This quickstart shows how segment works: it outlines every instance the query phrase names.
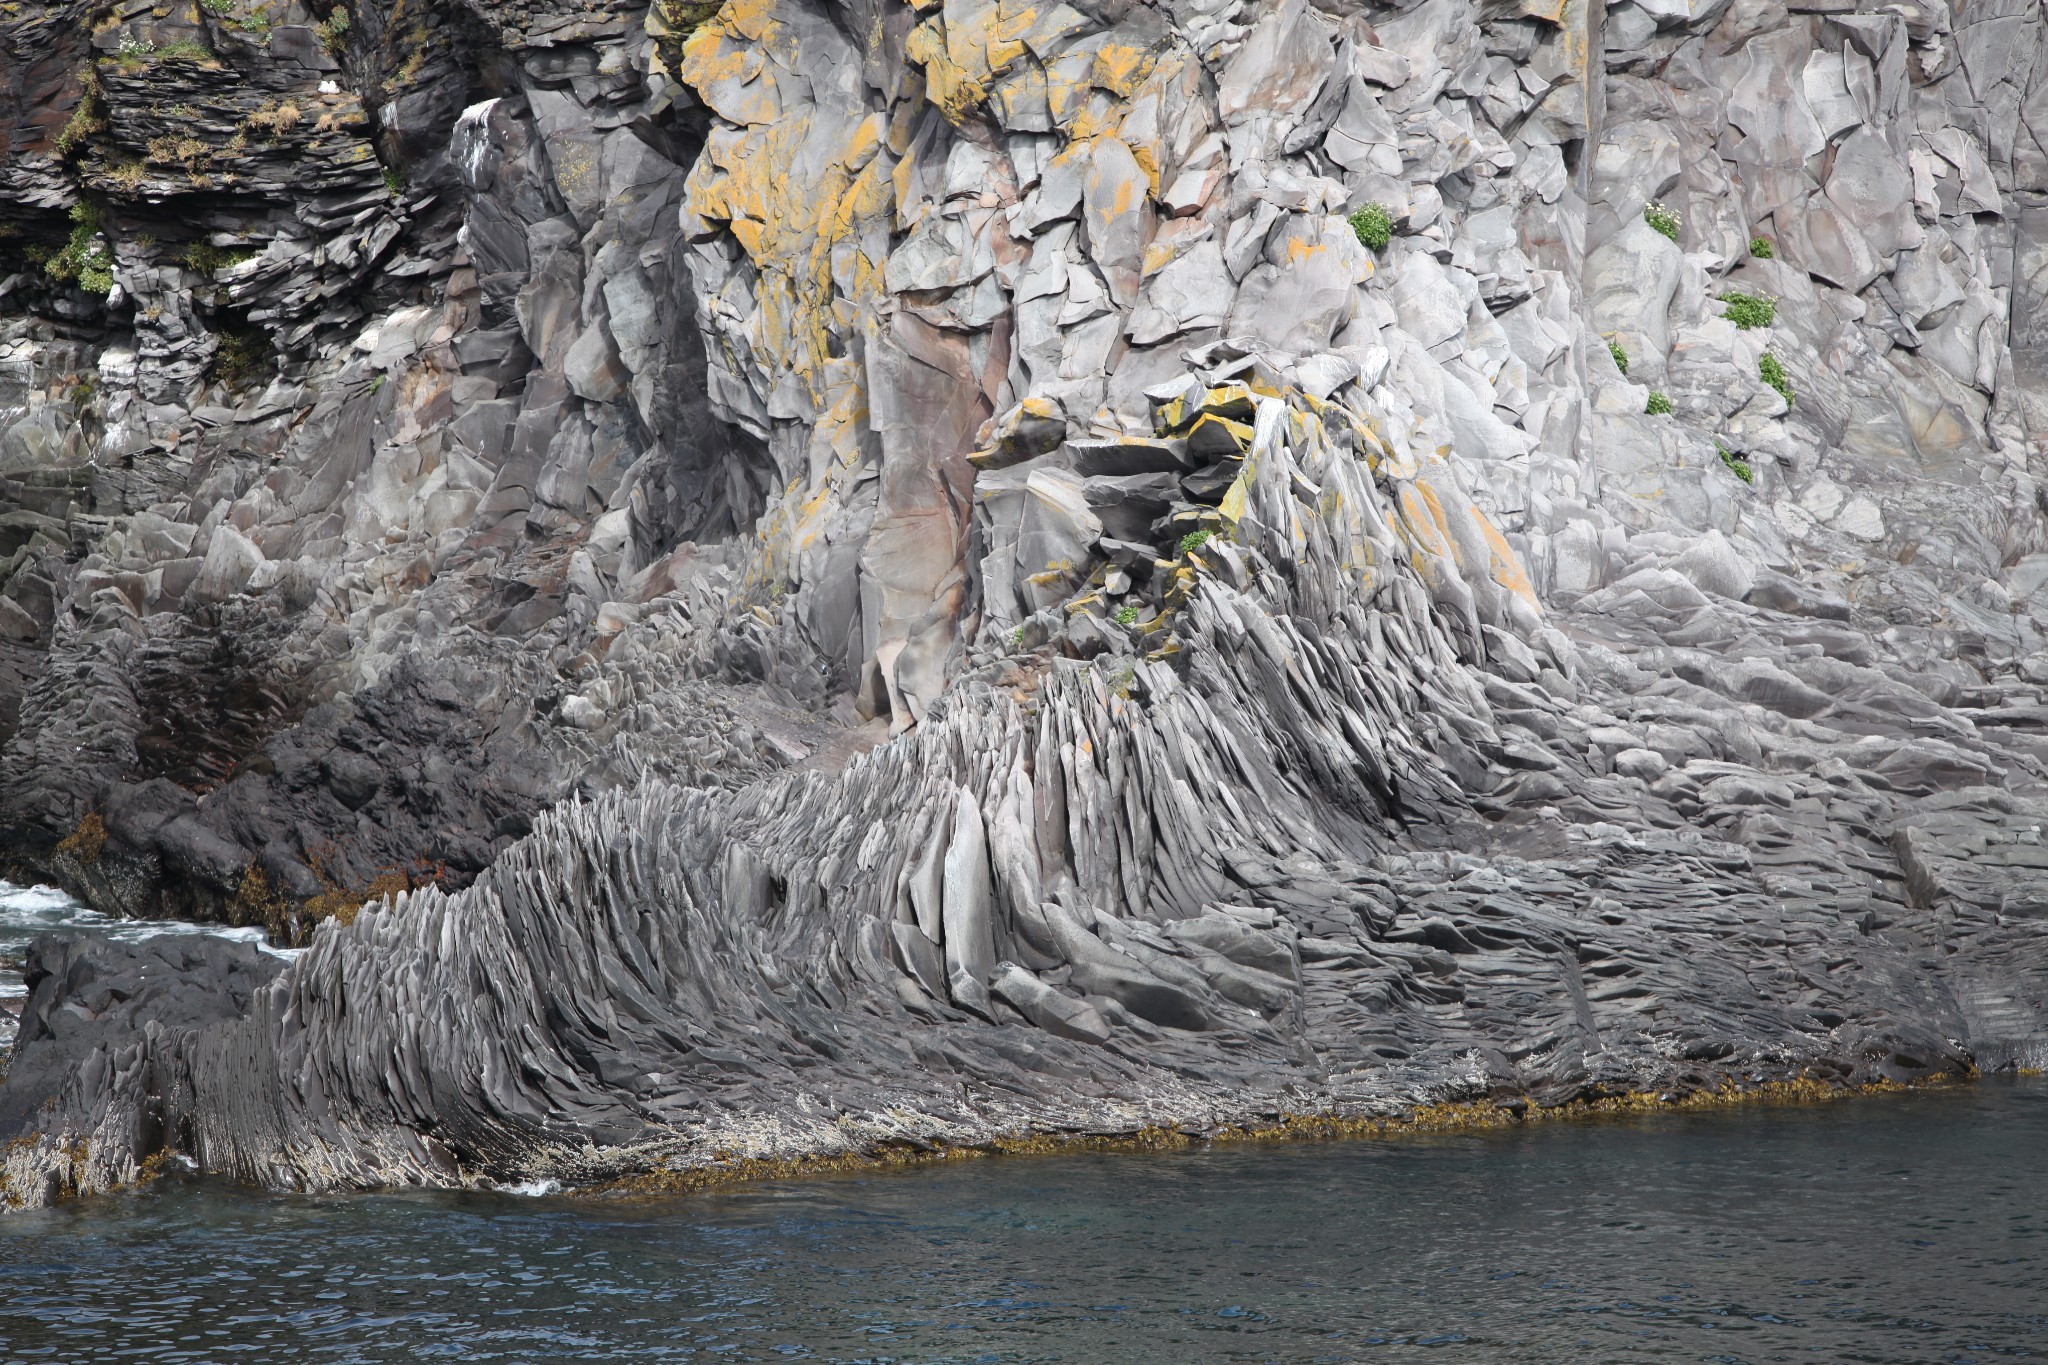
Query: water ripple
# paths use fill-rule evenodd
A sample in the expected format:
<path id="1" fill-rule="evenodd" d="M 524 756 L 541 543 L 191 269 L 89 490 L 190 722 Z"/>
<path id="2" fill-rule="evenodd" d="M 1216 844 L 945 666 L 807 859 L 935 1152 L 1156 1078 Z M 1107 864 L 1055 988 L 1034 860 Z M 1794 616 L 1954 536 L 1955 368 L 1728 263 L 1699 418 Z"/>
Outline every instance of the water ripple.
<path id="1" fill-rule="evenodd" d="M 1967 1090 L 1821 1107 L 1678 1115 L 1436 1139 L 1165 1154 L 1006 1159 L 631 1203 L 518 1194 L 276 1197 L 177 1179 L 137 1194 L 0 1220 L 0 1363 L 546 1361 L 1119 1362 L 1505 1361 L 1520 1362 L 2003 1362 L 2048 1356 L 2048 1086 L 1991 1082 Z"/>

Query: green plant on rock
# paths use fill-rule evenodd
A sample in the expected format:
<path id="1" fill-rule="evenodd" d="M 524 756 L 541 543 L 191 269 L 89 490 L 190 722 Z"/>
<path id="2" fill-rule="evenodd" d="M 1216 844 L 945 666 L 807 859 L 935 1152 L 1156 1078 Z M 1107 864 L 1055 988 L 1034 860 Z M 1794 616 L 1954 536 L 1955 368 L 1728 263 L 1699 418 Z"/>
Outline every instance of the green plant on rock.
<path id="1" fill-rule="evenodd" d="M 195 41 L 186 40 L 169 44 L 155 49 L 154 54 L 159 60 L 179 60 L 203 63 L 216 61 L 216 56 L 210 49 Z"/>
<path id="2" fill-rule="evenodd" d="M 272 22 L 266 6 L 258 4 L 246 14 L 236 14 L 226 20 L 232 28 L 258 43 L 268 42 L 271 34 Z"/>
<path id="3" fill-rule="evenodd" d="M 1795 394 L 1788 375 L 1779 359 L 1773 353 L 1765 352 L 1759 359 L 1759 376 L 1764 383 L 1778 392 L 1789 406 L 1795 401 Z"/>
<path id="4" fill-rule="evenodd" d="M 1393 221 L 1389 212 L 1382 204 L 1372 203 L 1350 214 L 1347 220 L 1359 242 L 1375 252 L 1384 251 L 1391 241 Z"/>
<path id="5" fill-rule="evenodd" d="M 1134 604 L 1121 607 L 1115 614 L 1115 619 L 1119 625 L 1128 627 L 1136 624 L 1140 613 L 1140 608 Z"/>
<path id="6" fill-rule="evenodd" d="M 1744 459 L 1731 453 L 1725 446 L 1717 441 L 1716 446 L 1718 455 L 1724 464 L 1732 473 L 1746 484 L 1754 484 L 1754 472 L 1752 466 Z"/>
<path id="7" fill-rule="evenodd" d="M 1624 347 L 1617 341 L 1608 341 L 1608 349 L 1613 360 L 1621 375 L 1626 377 L 1629 369 L 1629 357 Z"/>
<path id="8" fill-rule="evenodd" d="M 647 30 L 655 39 L 657 51 L 664 65 L 672 71 L 678 69 L 684 60 L 682 46 L 692 34 L 715 18 L 723 7 L 723 0 L 655 0 L 649 15 Z"/>
<path id="9" fill-rule="evenodd" d="M 1749 253 L 1752 258 L 1762 260 L 1774 259 L 1774 249 L 1772 243 L 1766 238 L 1761 236 L 1751 237 L 1748 245 Z"/>
<path id="10" fill-rule="evenodd" d="M 1651 391 L 1648 396 L 1645 409 L 1645 414 L 1658 416 L 1671 415 L 1673 411 L 1673 407 L 1668 397 L 1660 391 Z"/>
<path id="11" fill-rule="evenodd" d="M 94 134 L 106 130 L 107 124 L 101 104 L 98 77 L 92 65 L 88 63 L 79 71 L 80 100 L 69 119 L 55 140 L 55 148 L 60 157 L 68 157 Z"/>
<path id="12" fill-rule="evenodd" d="M 1774 324 L 1777 300 L 1767 296 L 1758 296 L 1736 291 L 1727 291 L 1718 297 L 1726 305 L 1724 316 L 1742 330 L 1768 328 Z"/>
<path id="13" fill-rule="evenodd" d="M 346 39 L 351 27 L 351 17 L 345 9 L 338 6 L 331 10 L 325 19 L 315 26 L 315 31 L 326 50 L 333 56 L 340 56 L 346 45 Z"/>
<path id="14" fill-rule="evenodd" d="M 1178 544 L 1178 553 L 1185 555 L 1197 549 L 1212 538 L 1214 534 L 1212 529 L 1202 528 L 1183 535 Z"/>
<path id="15" fill-rule="evenodd" d="M 256 253 L 252 248 L 219 248 L 203 239 L 188 246 L 180 259 L 186 268 L 201 274 L 212 275 L 219 271 L 253 258 Z"/>
<path id="16" fill-rule="evenodd" d="M 1644 213 L 1645 220 L 1652 229 L 1673 242 L 1677 241 L 1682 223 L 1680 215 L 1659 202 L 1653 201 L 1645 206 Z"/>
<path id="17" fill-rule="evenodd" d="M 259 327 L 232 314 L 218 319 L 216 335 L 217 348 L 209 367 L 209 376 L 231 390 L 241 389 L 267 374 L 271 367 L 273 353 L 268 335 Z"/>
<path id="18" fill-rule="evenodd" d="M 723 0 L 656 0 L 655 9 L 659 21 L 669 29 L 671 35 L 680 38 L 686 37 L 716 17 L 723 7 Z"/>
<path id="19" fill-rule="evenodd" d="M 402 195 L 406 187 L 406 181 L 403 171 L 394 167 L 386 167 L 383 172 L 383 180 L 387 190 L 394 198 Z"/>
<path id="20" fill-rule="evenodd" d="M 69 214 L 73 227 L 65 246 L 42 264 L 46 276 L 55 282 L 75 284 L 82 292 L 104 296 L 112 287 L 114 261 L 107 248 L 99 239 L 100 223 L 98 211 L 92 204 L 82 201 L 72 207 Z"/>

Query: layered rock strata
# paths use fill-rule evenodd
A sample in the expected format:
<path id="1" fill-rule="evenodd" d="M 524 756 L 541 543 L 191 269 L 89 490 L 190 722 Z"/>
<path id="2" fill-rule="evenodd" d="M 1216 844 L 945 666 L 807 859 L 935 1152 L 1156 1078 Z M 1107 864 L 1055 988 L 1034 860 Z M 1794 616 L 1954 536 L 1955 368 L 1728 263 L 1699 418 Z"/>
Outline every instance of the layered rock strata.
<path id="1" fill-rule="evenodd" d="M 1238 1122 L 1824 1077 L 1852 1084 L 2048 1062 L 2048 545 L 2039 490 L 2048 159 L 2030 121 L 2048 77 L 2042 19 L 2024 6 L 1698 4 L 866 4 L 301 6 L 208 0 L 190 9 L 76 5 L 0 24 L 10 107 L 0 489 L 0 817 L 15 860 L 113 909 L 257 920 L 311 947 L 282 970 L 248 949 L 42 944 L 0 1121 L 10 1202 L 118 1186 L 173 1150 L 212 1170 L 294 1189 L 630 1176 L 723 1162 Z"/>

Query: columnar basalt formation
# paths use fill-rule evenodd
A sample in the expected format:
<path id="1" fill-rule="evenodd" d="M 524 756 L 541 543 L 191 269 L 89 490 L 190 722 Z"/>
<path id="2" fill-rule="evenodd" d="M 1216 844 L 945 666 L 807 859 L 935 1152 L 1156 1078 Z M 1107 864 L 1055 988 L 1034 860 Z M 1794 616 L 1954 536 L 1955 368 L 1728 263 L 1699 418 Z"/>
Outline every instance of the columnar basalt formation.
<path id="1" fill-rule="evenodd" d="M 1804 1077 L 1855 1083 L 2048 1063 L 2048 518 L 2041 495 L 2048 291 L 2048 26 L 2018 3 L 1321 3 L 732 0 L 719 4 L 202 1 L 48 6 L 0 19 L 0 253 L 0 830 L 15 865 L 115 910 L 255 921 L 309 949 L 286 967 L 247 948 L 42 944 L 0 1123 L 8 1202 L 119 1186 L 173 1150 L 216 1172 L 296 1188 L 627 1177 L 731 1161 L 1400 1111 L 1445 1099 L 1543 1103 Z"/>

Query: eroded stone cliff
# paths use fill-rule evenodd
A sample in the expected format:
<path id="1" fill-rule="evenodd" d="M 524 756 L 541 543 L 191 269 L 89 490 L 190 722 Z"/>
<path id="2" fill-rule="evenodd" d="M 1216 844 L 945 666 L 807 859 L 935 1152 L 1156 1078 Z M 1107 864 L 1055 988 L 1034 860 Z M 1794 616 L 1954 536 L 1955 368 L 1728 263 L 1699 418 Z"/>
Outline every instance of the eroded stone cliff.
<path id="1" fill-rule="evenodd" d="M 999 3 L 417 3 L 26 6 L 0 23 L 8 225 L 0 469 L 0 821 L 16 861 L 111 908 L 260 920 L 311 948 L 281 972 L 244 949 L 42 948 L 0 1124 L 12 1202 L 120 1184 L 172 1149 L 214 1170 L 293 1187 L 625 1175 L 722 1161 L 1406 1108 L 1808 1078 L 1897 1079 L 2048 1061 L 2048 540 L 2040 491 L 2048 252 L 2048 34 L 2036 6 L 1906 3 Z"/>

